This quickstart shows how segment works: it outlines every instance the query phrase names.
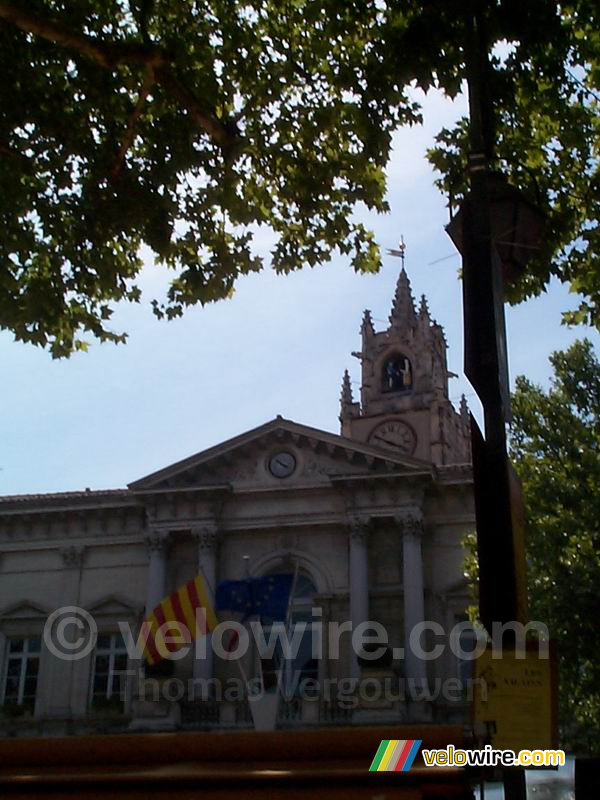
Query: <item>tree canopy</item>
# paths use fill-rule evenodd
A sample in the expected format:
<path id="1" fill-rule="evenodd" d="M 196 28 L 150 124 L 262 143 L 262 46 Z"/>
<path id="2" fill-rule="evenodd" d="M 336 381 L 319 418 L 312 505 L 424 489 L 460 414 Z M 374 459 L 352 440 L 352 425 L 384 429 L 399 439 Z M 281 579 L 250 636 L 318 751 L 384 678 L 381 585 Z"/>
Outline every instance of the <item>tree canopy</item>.
<path id="1" fill-rule="evenodd" d="M 473 0 L 472 5 L 458 0 L 353 0 L 75 0 L 33 0 L 26 4 L 0 1 L 0 221 L 0 324 L 19 339 L 48 347 L 58 357 L 81 347 L 86 332 L 102 340 L 124 340 L 108 323 L 116 301 L 138 301 L 142 244 L 175 272 L 167 298 L 153 301 L 157 316 L 178 317 L 188 305 L 227 298 L 239 276 L 263 267 L 251 243 L 259 226 L 269 226 L 276 234 L 271 266 L 283 272 L 327 261 L 335 250 L 347 255 L 354 269 L 371 272 L 379 267 L 379 251 L 371 233 L 352 219 L 358 205 L 380 212 L 387 210 L 385 173 L 394 128 L 420 121 L 420 110 L 410 96 L 410 87 L 439 88 L 452 97 L 460 91 L 464 77 L 467 8 L 477 8 L 488 24 L 490 48 L 498 45 L 490 77 L 500 160 L 519 187 L 536 190 L 550 220 L 545 257 L 513 292 L 515 299 L 540 291 L 553 273 L 587 296 L 577 318 L 598 322 L 600 278 L 594 268 L 597 246 L 597 107 L 599 29 L 595 4 L 586 0 L 563 4 L 539 0 Z M 442 184 L 456 195 L 461 192 L 465 146 L 462 127 L 442 133 L 431 160 L 443 171 Z"/>
<path id="2" fill-rule="evenodd" d="M 556 647 L 559 670 L 559 712 L 563 740 L 580 751 L 596 752 L 600 742 L 600 663 L 598 659 L 598 643 L 600 639 L 600 467 L 600 364 L 589 340 L 577 342 L 564 352 L 555 352 L 550 359 L 554 372 L 551 388 L 546 392 L 523 377 L 517 378 L 513 401 L 513 420 L 510 455 L 523 482 L 526 517 L 525 541 L 531 618 L 547 624 Z"/>

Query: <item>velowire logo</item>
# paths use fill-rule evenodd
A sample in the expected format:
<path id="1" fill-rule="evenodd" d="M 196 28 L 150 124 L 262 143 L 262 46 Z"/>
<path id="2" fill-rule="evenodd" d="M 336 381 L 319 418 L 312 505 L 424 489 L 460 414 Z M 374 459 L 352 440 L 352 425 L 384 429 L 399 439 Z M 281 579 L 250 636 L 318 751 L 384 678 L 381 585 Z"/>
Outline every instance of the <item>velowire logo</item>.
<path id="1" fill-rule="evenodd" d="M 369 771 L 408 771 L 412 764 L 422 742 L 422 740 L 382 740 L 374 759 L 370 767 Z"/>

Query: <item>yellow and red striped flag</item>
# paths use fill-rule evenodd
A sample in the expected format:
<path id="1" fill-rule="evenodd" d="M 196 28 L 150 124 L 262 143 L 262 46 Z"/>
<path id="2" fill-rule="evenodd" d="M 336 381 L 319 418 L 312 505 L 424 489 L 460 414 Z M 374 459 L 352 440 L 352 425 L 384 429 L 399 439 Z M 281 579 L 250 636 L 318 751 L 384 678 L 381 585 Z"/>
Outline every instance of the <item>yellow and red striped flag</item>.
<path id="1" fill-rule="evenodd" d="M 140 635 L 144 643 L 144 657 L 149 664 L 153 665 L 184 645 L 212 631 L 217 626 L 217 619 L 202 576 L 199 575 L 189 581 L 172 594 L 160 602 L 145 619 L 142 625 Z M 166 623 L 179 623 L 179 629 L 175 624 L 165 630 L 160 630 Z"/>

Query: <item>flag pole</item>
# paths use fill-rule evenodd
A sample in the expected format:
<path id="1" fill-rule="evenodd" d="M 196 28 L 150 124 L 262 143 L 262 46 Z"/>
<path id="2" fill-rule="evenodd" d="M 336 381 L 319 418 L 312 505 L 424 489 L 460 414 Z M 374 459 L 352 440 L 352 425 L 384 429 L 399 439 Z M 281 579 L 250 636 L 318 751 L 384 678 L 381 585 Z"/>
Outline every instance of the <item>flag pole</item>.
<path id="1" fill-rule="evenodd" d="M 297 582 L 298 575 L 299 571 L 299 562 L 297 558 L 295 560 L 295 566 L 291 589 L 288 599 L 288 603 L 287 607 L 285 624 L 286 630 L 286 634 L 289 625 L 291 621 L 291 612 L 293 600 L 295 593 Z"/>
<path id="2" fill-rule="evenodd" d="M 299 562 L 297 558 L 295 560 L 294 573 L 291 587 L 288 599 L 284 628 L 287 643 L 291 642 L 290 641 L 289 635 L 291 624 L 292 608 L 297 582 L 299 570 Z M 277 677 L 277 686 L 276 691 L 278 692 L 282 685 L 284 674 L 285 661 L 283 659 Z"/>
<path id="3" fill-rule="evenodd" d="M 242 664 L 242 658 L 236 658 L 237 664 L 240 675 L 248 696 L 249 698 L 249 681 L 247 673 Z M 243 555 L 243 559 L 245 567 L 245 577 L 250 580 L 251 577 L 249 566 L 250 555 Z M 262 672 L 262 664 L 259 657 L 260 681 L 264 691 L 264 682 Z M 254 716 L 252 713 L 252 707 L 250 707 L 250 712 L 254 723 Z M 230 643 L 231 644 L 235 636 L 235 632 Z M 242 624 L 246 628 L 245 620 Z M 254 653 L 252 649 L 250 653 Z"/>

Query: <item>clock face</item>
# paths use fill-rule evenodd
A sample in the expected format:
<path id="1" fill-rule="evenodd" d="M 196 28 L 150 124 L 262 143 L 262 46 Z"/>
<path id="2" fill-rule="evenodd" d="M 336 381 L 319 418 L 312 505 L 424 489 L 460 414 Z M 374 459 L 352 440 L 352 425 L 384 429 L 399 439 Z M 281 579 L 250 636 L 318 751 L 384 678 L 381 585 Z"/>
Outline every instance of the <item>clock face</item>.
<path id="1" fill-rule="evenodd" d="M 379 425 L 373 430 L 369 437 L 369 443 L 375 446 L 397 451 L 409 455 L 413 453 L 416 446 L 416 436 L 412 428 L 405 423 L 399 420 L 390 420 Z"/>
<path id="2" fill-rule="evenodd" d="M 283 451 L 272 456 L 269 461 L 269 471 L 276 477 L 281 478 L 285 478 L 291 475 L 294 471 L 296 467 L 296 460 L 293 454 Z"/>

